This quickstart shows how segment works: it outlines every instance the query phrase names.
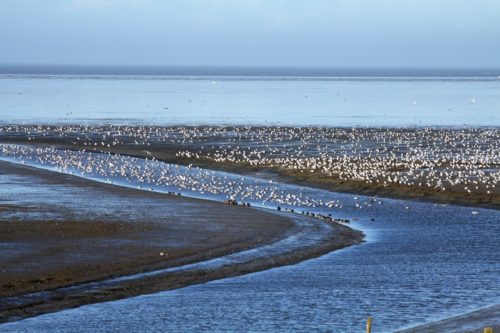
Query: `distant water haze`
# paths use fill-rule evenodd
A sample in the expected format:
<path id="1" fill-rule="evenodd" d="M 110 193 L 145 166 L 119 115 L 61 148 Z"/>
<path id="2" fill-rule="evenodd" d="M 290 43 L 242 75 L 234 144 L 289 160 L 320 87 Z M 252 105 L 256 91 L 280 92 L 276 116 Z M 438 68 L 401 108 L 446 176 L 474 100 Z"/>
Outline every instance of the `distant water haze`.
<path id="1" fill-rule="evenodd" d="M 114 75 L 121 76 L 125 75 L 136 76 L 209 76 L 236 77 L 240 76 L 263 77 L 275 77 L 286 78 L 291 77 L 318 78 L 375 77 L 429 77 L 444 78 L 448 77 L 491 78 L 500 78 L 500 67 L 496 68 L 421 68 L 389 67 L 385 68 L 367 67 L 319 67 L 307 66 L 301 67 L 297 66 L 289 67 L 283 66 L 279 67 L 275 66 L 154 66 L 148 65 L 134 66 L 104 65 L 46 65 L 0 64 L 0 74 L 67 75 Z"/>
<path id="2" fill-rule="evenodd" d="M 194 68 L 188 69 L 111 67 L 106 69 L 91 67 L 23 67 L 17 70 L 9 66 L 11 73 L 0 75 L 0 123 L 54 123 L 188 125 L 210 124 L 301 125 L 338 126 L 500 126 L 500 79 L 495 70 L 401 70 L 388 71 L 338 70 L 266 68 L 249 68 L 237 71 L 233 68 Z"/>

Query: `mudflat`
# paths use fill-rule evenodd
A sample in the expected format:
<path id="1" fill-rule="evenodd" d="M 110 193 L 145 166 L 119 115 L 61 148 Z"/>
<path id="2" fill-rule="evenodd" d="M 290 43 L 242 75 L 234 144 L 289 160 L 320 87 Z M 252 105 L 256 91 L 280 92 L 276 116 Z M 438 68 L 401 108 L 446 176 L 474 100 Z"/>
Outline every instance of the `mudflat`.
<path id="1" fill-rule="evenodd" d="M 475 206 L 496 209 L 500 209 L 500 187 L 495 186 L 498 181 L 498 128 L 451 129 L 371 128 L 362 129 L 229 126 L 225 127 L 188 126 L 160 127 L 128 126 L 27 126 L 0 127 L 0 142 L 37 145 L 68 149 L 115 153 L 140 157 L 153 158 L 174 164 L 189 165 L 247 175 L 256 175 L 260 178 L 267 177 L 284 182 L 324 189 L 339 192 Z"/>
<path id="2" fill-rule="evenodd" d="M 37 170 L 0 161 L 0 242 L 2 249 L 0 260 L 0 296 L 10 296 L 82 282 L 174 265 L 178 265 L 209 258 L 270 242 L 282 236 L 292 225 L 286 218 L 256 210 L 204 201 L 139 191 L 102 184 L 48 171 Z"/>
<path id="3" fill-rule="evenodd" d="M 227 206 L 219 203 L 114 186 L 59 173 L 37 169 L 7 162 L 0 162 L 0 245 L 2 250 L 0 258 L 0 323 L 89 303 L 110 300 L 163 290 L 171 289 L 224 277 L 239 275 L 272 267 L 293 263 L 360 242 L 362 234 L 344 226 L 336 225 L 331 240 L 292 254 L 208 271 L 186 272 L 141 280 L 125 281 L 119 288 L 103 289 L 98 293 L 88 293 L 80 288 L 63 288 L 133 274 L 198 262 L 274 242 L 294 232 L 297 227 L 285 213 L 271 212 L 240 206 Z M 20 301 L 35 294 L 39 294 L 33 301 Z"/>

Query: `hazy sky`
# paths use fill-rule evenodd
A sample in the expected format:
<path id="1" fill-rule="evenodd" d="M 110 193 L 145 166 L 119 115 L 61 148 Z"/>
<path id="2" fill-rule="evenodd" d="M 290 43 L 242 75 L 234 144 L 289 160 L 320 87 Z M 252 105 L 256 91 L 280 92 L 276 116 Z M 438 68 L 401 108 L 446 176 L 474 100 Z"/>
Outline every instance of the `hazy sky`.
<path id="1" fill-rule="evenodd" d="M 69 64 L 162 65 L 276 66 L 385 67 L 500 67 L 500 0 L 0 0 L 0 64 Z"/>

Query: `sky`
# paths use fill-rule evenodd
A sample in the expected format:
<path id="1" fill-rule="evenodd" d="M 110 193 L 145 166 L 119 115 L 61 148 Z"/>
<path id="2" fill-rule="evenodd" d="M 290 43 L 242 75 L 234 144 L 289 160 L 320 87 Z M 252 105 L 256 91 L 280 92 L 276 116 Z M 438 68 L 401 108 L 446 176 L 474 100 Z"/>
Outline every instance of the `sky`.
<path id="1" fill-rule="evenodd" d="M 0 64 L 103 65 L 136 66 L 248 66 L 317 67 L 354 67 L 377 68 L 397 67 L 416 68 L 475 68 L 500 67 L 500 0 L 0 0 Z"/>

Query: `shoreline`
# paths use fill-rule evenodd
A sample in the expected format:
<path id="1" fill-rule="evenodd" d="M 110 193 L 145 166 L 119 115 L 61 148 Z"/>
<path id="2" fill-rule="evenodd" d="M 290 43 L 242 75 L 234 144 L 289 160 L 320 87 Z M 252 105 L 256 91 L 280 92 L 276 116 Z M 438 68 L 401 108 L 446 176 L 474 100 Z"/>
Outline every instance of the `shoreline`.
<path id="1" fill-rule="evenodd" d="M 168 273 L 131 280 L 109 285 L 104 283 L 111 278 L 196 263 L 274 244 L 301 231 L 301 227 L 289 224 L 293 218 L 284 213 L 270 212 L 252 208 L 236 207 L 225 207 L 221 204 L 208 203 L 203 200 L 180 197 L 171 197 L 162 194 L 122 188 L 112 185 L 102 184 L 74 176 L 57 174 L 52 172 L 1 161 L 0 168 L 7 168 L 7 174 L 21 173 L 26 176 L 47 178 L 44 186 L 64 183 L 68 183 L 79 188 L 95 188 L 115 196 L 119 195 L 151 198 L 151 200 L 172 201 L 176 205 L 186 202 L 193 206 L 213 206 L 212 214 L 224 207 L 224 216 L 231 209 L 237 217 L 242 213 L 252 220 L 261 219 L 250 233 L 254 236 L 225 241 L 226 235 L 218 233 L 211 247 L 200 249 L 184 249 L 169 250 L 169 260 L 159 257 L 155 247 L 152 260 L 150 253 L 134 261 L 113 265 L 113 257 L 107 258 L 108 268 L 99 270 L 86 272 L 83 278 L 74 273 L 82 272 L 82 267 L 75 267 L 76 271 L 56 271 L 59 278 L 55 279 L 46 273 L 33 279 L 17 285 L 7 282 L 4 275 L 2 305 L 0 309 L 0 322 L 7 322 L 91 303 L 107 301 L 165 290 L 169 290 L 203 282 L 250 273 L 279 266 L 288 265 L 325 254 L 334 250 L 362 242 L 363 233 L 338 224 L 330 224 L 331 232 L 319 241 L 288 252 L 212 269 L 208 268 L 194 269 L 183 272 Z M 34 245 L 61 236 L 61 224 L 67 227 L 63 232 L 64 241 L 55 252 L 64 253 L 69 243 L 79 242 L 87 252 L 89 246 L 95 246 L 96 241 L 115 242 L 123 237 L 132 237 L 136 243 L 143 237 L 148 237 L 162 229 L 156 224 L 147 223 L 145 228 L 135 229 L 124 223 L 109 221 L 94 221 L 85 225 L 91 229 L 86 231 L 82 221 L 75 221 L 72 226 L 67 219 L 63 221 L 36 220 L 30 221 L 0 221 L 0 228 L 8 232 L 3 233 L 2 242 L 23 241 Z M 22 215 L 23 205 L 2 205 L 0 212 L 5 213 L 13 210 Z M 25 260 L 35 260 L 43 262 L 43 256 L 40 258 L 24 253 Z M 127 254 L 127 245 L 119 244 L 118 250 Z M 39 228 L 29 228 L 45 222 L 42 234 Z M 88 237 L 97 229 L 100 237 Z M 23 231 L 16 231 L 19 222 L 23 224 Z M 50 258 L 54 249 L 48 249 Z M 84 289 L 89 282 L 92 288 Z M 68 247 L 70 253 L 76 249 Z M 80 258 L 82 264 L 89 264 Z M 32 250 L 38 251 L 35 245 Z M 79 285 L 84 287 L 79 291 Z M 30 275 L 24 271 L 23 275 Z M 149 262 L 143 259 L 150 258 Z"/>

